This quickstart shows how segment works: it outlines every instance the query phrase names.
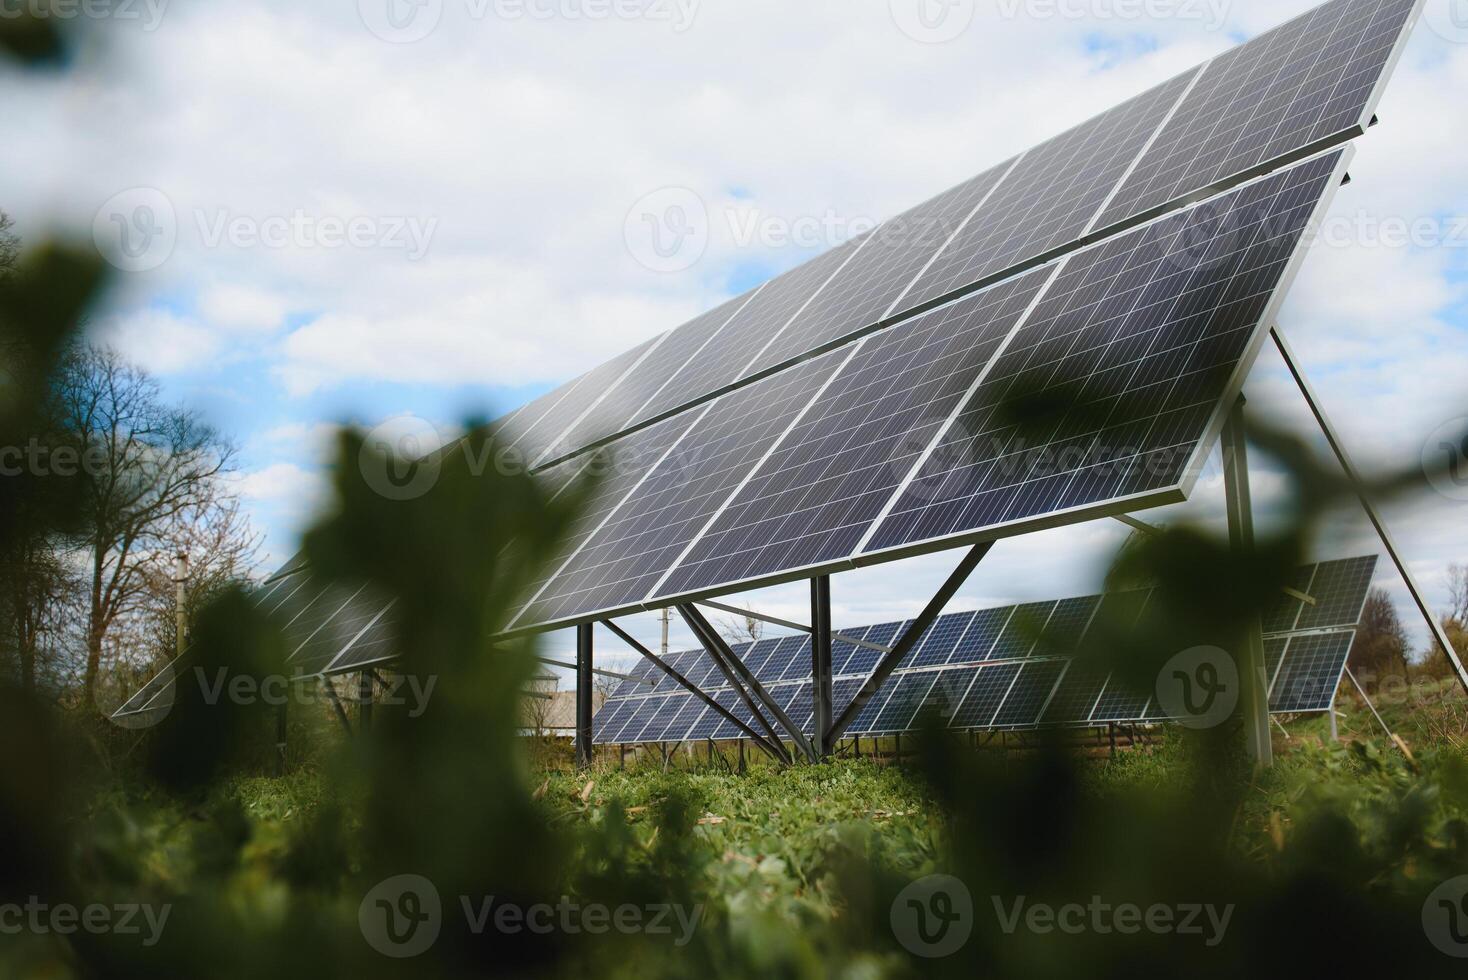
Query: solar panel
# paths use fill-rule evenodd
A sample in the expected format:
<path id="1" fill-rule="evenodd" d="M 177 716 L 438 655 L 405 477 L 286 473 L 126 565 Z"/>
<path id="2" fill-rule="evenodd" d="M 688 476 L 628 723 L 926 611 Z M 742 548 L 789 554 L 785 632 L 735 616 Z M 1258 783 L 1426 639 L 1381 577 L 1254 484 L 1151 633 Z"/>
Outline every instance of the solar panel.
<path id="1" fill-rule="evenodd" d="M 936 715 L 955 729 L 1012 729 L 1156 722 L 1167 720 L 1148 692 L 1130 690 L 1087 650 L 1126 641 L 1148 601 L 1150 590 L 1143 589 L 942 615 L 846 729 L 847 736 L 890 734 L 914 728 L 925 715 Z M 1292 620 L 1265 634 L 1265 668 L 1271 683 L 1271 712 L 1284 713 L 1328 710 L 1346 661 L 1359 614 L 1370 585 L 1375 555 L 1304 565 L 1290 581 L 1316 582 L 1318 594 L 1311 597 L 1330 627 L 1301 626 Z M 808 732 L 812 722 L 809 636 L 799 634 L 760 640 L 745 661 L 796 723 Z M 832 649 L 844 648 L 846 655 L 833 657 L 832 710 L 842 713 L 875 667 L 880 653 L 836 640 Z M 909 624 L 891 622 L 842 630 L 846 635 L 891 645 Z M 671 726 L 647 729 L 658 741 L 673 741 L 681 720 L 670 717 Z M 707 738 L 720 724 L 706 715 L 688 738 Z M 732 694 L 721 675 L 709 676 L 709 693 Z M 737 737 L 731 726 L 719 738 Z M 632 700 L 644 700 L 647 694 L 634 691 Z"/>
<path id="2" fill-rule="evenodd" d="M 1353 630 L 1332 633 L 1296 636 L 1290 640 L 1270 694 L 1271 710 L 1279 712 L 1307 712 L 1328 710 L 1332 703 L 1355 635 Z"/>
<path id="3" fill-rule="evenodd" d="M 886 222 L 873 231 L 864 247 L 839 271 L 817 298 L 813 300 L 760 355 L 752 369 L 758 371 L 807 354 L 833 342 L 850 337 L 883 321 L 920 272 L 994 190 L 1011 167 L 1012 160 L 987 171 Z"/>
<path id="4" fill-rule="evenodd" d="M 989 369 L 989 374 L 866 545 L 868 555 L 954 537 L 1031 529 L 1106 502 L 1178 499 L 1198 450 L 1221 425 L 1223 398 L 1238 384 L 1259 343 L 1305 229 L 1339 179 L 1343 153 L 1336 151 L 1070 257 L 1033 312 Z"/>
<path id="5" fill-rule="evenodd" d="M 841 245 L 773 279 L 748 300 L 694 357 L 690 358 L 657 395 L 637 412 L 638 421 L 651 418 L 704 398 L 750 376 L 758 355 L 779 332 L 859 249 L 867 240 L 863 237 Z"/>
<path id="6" fill-rule="evenodd" d="M 1381 83 L 1420 6 L 1415 0 L 1334 0 L 1214 59 L 1115 197 L 1098 223 L 1103 227 L 1166 204 L 1187 193 L 1322 144 L 1363 133 L 1374 109 Z"/>
<path id="7" fill-rule="evenodd" d="M 636 608 L 758 464 L 820 390 L 821 383 L 833 375 L 847 355 L 837 351 L 737 391 L 700 410 L 688 436 L 660 462 L 637 488 L 579 548 L 510 626 L 514 628 L 571 621 L 596 612 Z"/>
<path id="8" fill-rule="evenodd" d="M 846 560 L 982 369 L 1036 297 L 1047 276 L 1038 270 L 868 339 L 792 431 L 658 590 L 660 595 L 675 595 Z"/>
<path id="9" fill-rule="evenodd" d="M 1128 101 L 1026 152 L 989 201 L 948 244 L 898 304 L 905 308 L 919 307 L 1081 238 L 1121 178 L 1182 95 L 1198 69 L 1194 69 Z"/>
<path id="10" fill-rule="evenodd" d="M 559 549 L 543 566 L 547 571 L 526 589 L 532 599 L 515 614 L 518 619 L 533 602 L 535 598 L 574 557 L 603 524 L 610 519 L 691 426 L 693 419 L 683 415 L 638 432 L 600 451 L 589 459 L 573 459 L 554 468 L 547 474 L 553 479 L 564 481 L 577 476 L 596 477 L 595 492 L 572 523 Z"/>
<path id="11" fill-rule="evenodd" d="M 660 394 L 687 363 L 700 356 L 704 348 L 718 332 L 756 293 L 756 289 L 723 304 L 672 331 L 608 391 L 603 398 L 551 446 L 542 457 L 540 465 L 613 436 L 640 420 L 660 414 L 667 406 L 660 403 Z"/>
<path id="12" fill-rule="evenodd" d="M 661 336 L 639 345 L 596 367 L 538 400 L 548 403 L 543 411 L 538 411 L 532 419 L 527 415 L 524 423 L 510 426 L 506 439 L 510 446 L 521 451 L 527 461 L 533 464 L 547 452 L 560 444 L 561 437 L 587 413 L 592 411 L 617 383 L 659 344 Z"/>

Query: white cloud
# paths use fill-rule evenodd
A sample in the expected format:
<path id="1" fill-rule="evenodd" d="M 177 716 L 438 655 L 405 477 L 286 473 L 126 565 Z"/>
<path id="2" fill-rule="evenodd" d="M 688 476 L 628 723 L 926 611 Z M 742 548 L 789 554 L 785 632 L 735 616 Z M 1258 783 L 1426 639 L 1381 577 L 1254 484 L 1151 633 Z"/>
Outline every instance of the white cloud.
<path id="1" fill-rule="evenodd" d="M 287 310 L 282 299 L 265 290 L 241 285 L 217 284 L 208 288 L 199 298 L 199 312 L 209 323 L 226 329 L 251 333 L 270 333 L 282 326 Z"/>
<path id="2" fill-rule="evenodd" d="M 108 317 L 99 323 L 94 335 L 97 340 L 116 349 L 130 360 L 156 375 L 171 375 L 195 368 L 211 360 L 221 349 L 218 340 L 212 331 L 189 318 L 178 316 L 166 310 L 146 308 L 130 313 Z"/>

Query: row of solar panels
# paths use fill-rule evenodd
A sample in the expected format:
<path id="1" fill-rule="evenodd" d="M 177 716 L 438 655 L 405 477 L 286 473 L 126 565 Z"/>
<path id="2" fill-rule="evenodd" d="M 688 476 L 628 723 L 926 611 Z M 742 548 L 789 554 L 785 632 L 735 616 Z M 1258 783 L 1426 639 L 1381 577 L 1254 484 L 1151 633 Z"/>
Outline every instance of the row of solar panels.
<path id="1" fill-rule="evenodd" d="M 528 458 L 542 465 L 673 413 L 774 369 L 1074 247 L 1364 132 L 1419 5 L 1417 0 L 1334 0 L 1012 158 L 737 298 L 584 374 L 502 420 Z"/>
<path id="2" fill-rule="evenodd" d="M 1040 658 L 1028 661 L 908 672 L 898 677 L 867 704 L 845 732 L 847 737 L 896 734 L 914 729 L 927 714 L 934 713 L 950 728 L 965 730 L 1014 730 L 1050 726 L 1088 727 L 1113 723 L 1155 723 L 1175 720 L 1151 694 L 1139 693 L 1081 662 L 1062 658 Z M 1330 710 L 1356 631 L 1344 630 L 1267 640 L 1271 713 L 1306 713 Z M 598 712 L 593 726 L 597 744 L 742 739 L 741 729 L 686 692 L 610 702 Z M 769 694 L 806 733 L 812 730 L 813 712 L 810 680 L 770 686 Z M 758 732 L 752 717 L 733 690 L 714 692 L 716 701 Z M 833 704 L 838 712 L 856 695 L 863 681 L 847 678 L 833 682 Z"/>
<path id="3" fill-rule="evenodd" d="M 253 593 L 252 600 L 280 626 L 286 652 L 286 666 L 293 677 L 334 676 L 389 662 L 398 655 L 391 612 L 393 601 L 376 594 L 368 586 L 346 587 L 323 582 L 311 576 L 299 556 Z M 173 704 L 175 679 L 189 670 L 189 651 L 169 667 L 153 677 L 113 713 L 120 720 L 133 716 L 140 718 L 166 710 Z"/>
<path id="4" fill-rule="evenodd" d="M 853 736 L 908 730 L 927 711 L 937 712 L 952 728 L 1009 729 L 1055 724 L 1166 721 L 1164 709 L 1146 693 L 1135 692 L 1075 654 L 1107 626 L 1146 633 L 1150 589 L 950 614 L 938 619 L 846 731 Z M 1333 699 L 1375 569 L 1375 555 L 1304 566 L 1295 574 L 1293 587 L 1263 615 L 1272 712 L 1292 713 L 1328 710 Z M 598 743 L 666 742 L 740 737 L 739 729 L 644 660 L 597 713 L 594 732 Z M 791 636 L 738 646 L 733 650 L 804 732 L 812 725 L 810 637 Z M 876 667 L 881 652 L 838 641 L 833 644 L 833 711 L 840 715 Z M 750 726 L 753 717 L 702 650 L 670 656 L 669 664 Z M 905 622 L 842 631 L 851 638 L 887 645 L 903 633 Z"/>
<path id="5" fill-rule="evenodd" d="M 1343 175 L 1345 151 L 1332 151 L 1214 199 L 793 367 L 616 442 L 602 451 L 609 465 L 588 507 L 508 628 L 513 632 L 551 628 L 698 596 L 739 590 L 1181 499 L 1223 422 L 1225 401 L 1238 390 L 1299 257 L 1301 237 Z M 578 459 L 547 470 L 546 479 L 565 486 L 586 463 Z M 1041 407 L 1033 419 L 1017 417 L 1017 402 Z"/>

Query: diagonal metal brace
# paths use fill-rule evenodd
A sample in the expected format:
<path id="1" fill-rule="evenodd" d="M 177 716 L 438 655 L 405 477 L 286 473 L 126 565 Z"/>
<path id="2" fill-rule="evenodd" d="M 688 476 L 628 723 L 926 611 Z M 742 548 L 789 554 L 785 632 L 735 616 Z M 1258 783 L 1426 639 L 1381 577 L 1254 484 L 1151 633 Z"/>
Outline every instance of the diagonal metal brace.
<path id="1" fill-rule="evenodd" d="M 1417 581 L 1398 551 L 1393 538 L 1369 496 L 1365 484 L 1296 358 L 1292 349 L 1279 327 L 1275 325 L 1271 329 L 1271 335 L 1286 365 L 1353 488 L 1361 504 L 1425 621 L 1431 634 L 1444 654 L 1464 690 L 1468 692 L 1468 670 L 1459 658 L 1445 629 L 1432 612 Z"/>
<path id="2" fill-rule="evenodd" d="M 613 621 L 609 619 L 603 621 L 603 625 L 665 673 L 669 677 L 738 728 L 761 749 L 779 761 L 788 762 L 788 757 L 782 747 L 777 749 L 714 699 L 691 682 L 629 634 Z"/>
<path id="3" fill-rule="evenodd" d="M 950 600 L 992 548 L 995 542 L 989 541 L 974 545 L 942 586 L 887 654 L 881 660 L 851 702 L 842 712 L 826 734 L 825 744 L 833 746 L 896 668 L 928 630 Z"/>
<path id="4" fill-rule="evenodd" d="M 728 668 L 737 675 L 747 689 L 776 719 L 807 759 L 815 762 L 817 758 L 810 742 L 763 686 L 731 650 L 720 635 L 692 604 L 678 606 L 680 613 L 707 650 L 726 661 Z"/>

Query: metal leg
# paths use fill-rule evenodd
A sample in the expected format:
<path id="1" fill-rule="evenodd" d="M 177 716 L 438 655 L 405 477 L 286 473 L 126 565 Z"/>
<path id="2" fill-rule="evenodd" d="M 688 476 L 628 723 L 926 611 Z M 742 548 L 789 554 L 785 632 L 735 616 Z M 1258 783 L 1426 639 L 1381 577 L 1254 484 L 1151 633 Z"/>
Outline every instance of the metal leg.
<path id="1" fill-rule="evenodd" d="M 1402 558 L 1391 535 L 1368 495 L 1362 480 L 1333 425 L 1330 421 L 1280 329 L 1276 326 L 1271 329 L 1271 335 L 1290 372 L 1358 497 L 1361 504 L 1436 641 L 1448 660 L 1461 686 L 1468 692 L 1468 671 L 1457 654 L 1445 630 L 1426 602 L 1415 578 Z"/>
<path id="2" fill-rule="evenodd" d="M 358 718 L 360 731 L 365 732 L 370 730 L 372 723 L 372 715 L 375 695 L 372 672 L 363 670 L 359 675 L 359 686 L 358 690 L 359 704 Z"/>
<path id="3" fill-rule="evenodd" d="M 589 768 L 592 763 L 593 723 L 593 624 L 587 623 L 577 626 L 576 718 L 575 749 L 577 767 L 582 769 Z"/>
<path id="4" fill-rule="evenodd" d="M 814 712 L 812 746 L 818 758 L 824 759 L 830 755 L 832 742 L 826 737 L 832 721 L 832 696 L 831 597 L 829 576 L 819 576 L 811 580 L 812 666 L 812 691 Z"/>
<path id="5" fill-rule="evenodd" d="M 1245 632 L 1239 652 L 1240 707 L 1244 724 L 1246 749 L 1258 767 L 1272 766 L 1272 743 L 1269 725 L 1268 691 L 1261 623 L 1256 613 L 1245 626 Z M 1232 408 L 1222 434 L 1223 463 L 1230 543 L 1236 554 L 1245 556 L 1253 554 L 1254 542 L 1244 419 L 1244 400 L 1241 395 Z"/>
<path id="6" fill-rule="evenodd" d="M 994 542 L 984 542 L 973 547 L 937 593 L 879 663 L 852 701 L 826 732 L 825 739 L 827 744 L 834 743 L 882 686 L 890 675 L 923 636 L 967 578 L 992 548 Z"/>
<path id="7" fill-rule="evenodd" d="M 277 775 L 284 775 L 286 771 L 288 743 L 288 707 L 289 699 L 288 697 L 280 703 L 277 709 Z"/>
<path id="8" fill-rule="evenodd" d="M 776 752 L 771 743 L 766 741 L 737 717 L 704 692 L 690 682 L 660 658 L 611 620 L 606 620 L 603 624 L 627 644 L 646 658 L 681 686 L 697 697 L 722 717 L 734 725 L 757 744 L 760 748 L 781 761 L 790 761 L 783 758 Z"/>
<path id="9" fill-rule="evenodd" d="M 722 638 L 693 605 L 680 605 L 679 611 L 706 650 L 720 658 L 733 674 L 737 674 L 744 686 L 774 717 L 784 729 L 798 749 L 811 761 L 816 761 L 815 753 L 806 737 L 748 669 L 732 652 Z"/>

